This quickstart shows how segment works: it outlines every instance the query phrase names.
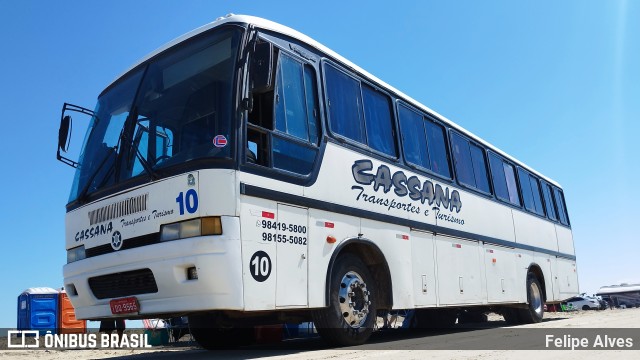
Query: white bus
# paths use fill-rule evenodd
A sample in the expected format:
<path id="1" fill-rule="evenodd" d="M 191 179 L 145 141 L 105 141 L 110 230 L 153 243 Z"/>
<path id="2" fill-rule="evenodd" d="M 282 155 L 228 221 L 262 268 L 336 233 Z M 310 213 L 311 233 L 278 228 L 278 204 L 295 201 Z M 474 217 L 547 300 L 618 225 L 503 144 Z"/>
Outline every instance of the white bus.
<path id="1" fill-rule="evenodd" d="M 452 326 L 460 314 L 499 311 L 511 322 L 541 322 L 545 303 L 557 303 L 578 293 L 576 261 L 570 224 L 561 186 L 370 74 L 319 43 L 294 30 L 260 18 L 229 15 L 174 40 L 134 65 L 101 93 L 94 111 L 68 104 L 63 107 L 57 158 L 77 169 L 65 215 L 68 262 L 64 267 L 64 284 L 79 319 L 172 317 L 187 315 L 196 340 L 206 348 L 232 344 L 254 324 L 313 321 L 321 336 L 336 346 L 365 343 L 375 327 L 377 315 L 396 309 L 412 309 L 415 327 Z M 72 111 L 91 116 L 79 160 L 66 158 Z"/>

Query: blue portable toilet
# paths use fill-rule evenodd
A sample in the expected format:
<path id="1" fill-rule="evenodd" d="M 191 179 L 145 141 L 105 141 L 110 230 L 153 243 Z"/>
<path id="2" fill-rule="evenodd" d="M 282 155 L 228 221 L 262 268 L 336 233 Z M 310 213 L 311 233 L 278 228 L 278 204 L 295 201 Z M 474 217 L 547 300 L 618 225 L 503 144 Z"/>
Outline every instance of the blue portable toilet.
<path id="1" fill-rule="evenodd" d="M 47 331 L 55 333 L 58 326 L 58 291 L 52 288 L 40 287 L 38 288 L 30 288 L 26 290 L 18 296 L 18 311 L 17 330 L 39 330 L 42 335 Z"/>

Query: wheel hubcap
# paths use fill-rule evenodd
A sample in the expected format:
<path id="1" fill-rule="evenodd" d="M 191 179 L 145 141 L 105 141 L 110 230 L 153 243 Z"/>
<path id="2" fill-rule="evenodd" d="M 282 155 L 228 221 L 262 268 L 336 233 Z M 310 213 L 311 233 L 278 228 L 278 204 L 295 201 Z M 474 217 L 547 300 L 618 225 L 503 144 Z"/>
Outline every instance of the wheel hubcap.
<path id="1" fill-rule="evenodd" d="M 359 328 L 365 323 L 369 314 L 369 307 L 371 303 L 369 298 L 370 294 L 364 281 L 360 275 L 354 272 L 347 272 L 341 280 L 338 296 L 340 310 L 345 321 L 351 328 Z"/>
<path id="2" fill-rule="evenodd" d="M 538 286 L 534 281 L 530 285 L 530 289 L 531 297 L 530 302 L 531 306 L 534 311 L 538 316 L 542 316 L 543 309 L 541 292 Z"/>

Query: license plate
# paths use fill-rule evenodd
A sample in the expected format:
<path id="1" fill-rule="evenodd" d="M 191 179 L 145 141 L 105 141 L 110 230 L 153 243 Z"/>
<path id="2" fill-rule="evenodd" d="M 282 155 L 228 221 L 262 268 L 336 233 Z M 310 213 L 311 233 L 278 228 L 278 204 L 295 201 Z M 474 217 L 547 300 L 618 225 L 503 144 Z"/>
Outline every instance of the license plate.
<path id="1" fill-rule="evenodd" d="M 139 311 L 139 305 L 138 301 L 136 297 L 128 297 L 126 298 L 114 299 L 110 301 L 110 306 L 112 314 L 117 314 L 138 313 Z"/>

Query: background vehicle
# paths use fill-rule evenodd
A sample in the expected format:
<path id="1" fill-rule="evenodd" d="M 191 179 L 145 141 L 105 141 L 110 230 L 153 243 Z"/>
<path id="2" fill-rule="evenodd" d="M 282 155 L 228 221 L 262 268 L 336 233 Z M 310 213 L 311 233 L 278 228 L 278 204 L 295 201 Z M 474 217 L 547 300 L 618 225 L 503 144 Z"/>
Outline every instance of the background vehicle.
<path id="1" fill-rule="evenodd" d="M 595 310 L 600 309 L 600 304 L 598 300 L 590 298 L 583 297 L 577 296 L 579 297 L 574 297 L 567 300 L 566 301 L 567 304 L 572 306 L 576 309 L 587 310 Z"/>
<path id="2" fill-rule="evenodd" d="M 640 307 L 640 284 L 632 284 L 622 283 L 624 284 L 616 285 L 604 286 L 599 289 L 597 295 L 600 296 L 611 306 L 619 308 L 625 308 Z"/>
<path id="3" fill-rule="evenodd" d="M 250 337 L 253 325 L 313 321 L 321 336 L 335 345 L 355 345 L 367 341 L 381 312 L 415 308 L 414 327 L 451 327 L 460 313 L 471 319 L 489 309 L 502 312 L 509 322 L 541 322 L 545 305 L 578 294 L 576 260 L 569 218 L 561 186 L 454 123 L 398 91 L 307 36 L 267 20 L 244 16 L 227 16 L 182 37 L 143 59 L 101 93 L 95 111 L 65 103 L 60 128 L 58 158 L 77 168 L 67 208 L 65 286 L 80 319 L 167 317 L 189 316 L 190 330 L 204 347 L 228 346 Z M 92 116 L 79 161 L 64 158 L 71 120 L 69 110 Z"/>

